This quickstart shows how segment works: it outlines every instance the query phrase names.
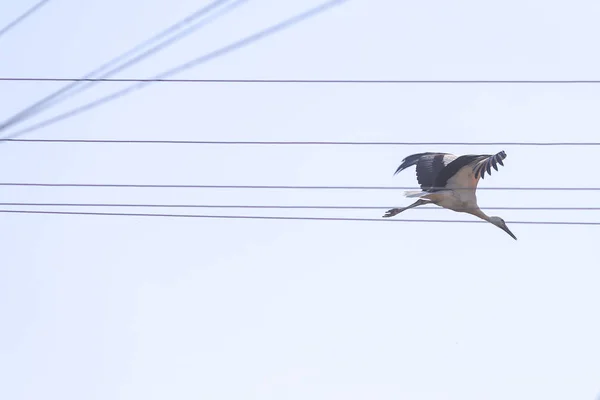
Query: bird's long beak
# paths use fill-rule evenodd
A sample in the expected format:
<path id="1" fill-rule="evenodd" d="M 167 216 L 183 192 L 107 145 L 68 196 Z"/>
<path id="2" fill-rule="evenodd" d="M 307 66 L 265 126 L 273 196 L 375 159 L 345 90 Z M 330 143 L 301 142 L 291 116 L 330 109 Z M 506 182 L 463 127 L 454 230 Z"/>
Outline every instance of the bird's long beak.
<path id="1" fill-rule="evenodd" d="M 509 229 L 506 225 L 503 225 L 499 227 L 502 229 L 514 239 L 517 240 L 517 238 Z"/>

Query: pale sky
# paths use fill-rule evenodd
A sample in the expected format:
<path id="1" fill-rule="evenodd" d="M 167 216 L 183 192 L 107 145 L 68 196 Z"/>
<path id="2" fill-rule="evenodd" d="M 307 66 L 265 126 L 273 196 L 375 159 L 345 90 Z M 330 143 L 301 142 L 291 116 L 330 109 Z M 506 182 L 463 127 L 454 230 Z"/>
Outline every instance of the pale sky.
<path id="1" fill-rule="evenodd" d="M 600 275 L 596 251 L 600 237 L 600 226 L 509 225 L 518 242 L 490 224 L 277 221 L 0 214 L 0 320 L 0 398 L 14 400 L 147 399 L 409 399 L 413 400 L 594 399 L 600 391 Z M 599 141 L 600 123 L 598 85 L 167 84 L 162 82 L 31 134 L 26 138 L 199 140 L 464 141 Z M 200 79 L 598 79 L 599 2 L 509 1 L 492 5 L 476 1 L 433 1 L 349 0 L 294 27 L 175 76 Z M 262 185 L 416 186 L 414 168 L 392 176 L 404 156 L 425 151 L 445 151 L 457 154 L 507 152 L 506 165 L 480 183 L 480 187 L 599 187 L 597 147 L 395 146 L 240 146 L 4 143 L 0 145 L 0 182 Z M 0 39 L 0 77 L 79 77 L 193 12 L 208 1 L 95 1 L 53 0 Z M 408 206 L 402 191 L 380 191 L 31 188 L 1 186 L 2 202 Z M 147 78 L 240 39 L 321 3 L 315 0 L 249 1 L 159 54 L 117 75 L 122 78 Z M 493 191 L 478 192 L 481 207 L 534 206 L 598 207 L 600 192 Z M 103 208 L 90 211 L 209 213 L 239 215 L 283 215 L 379 218 L 386 210 L 235 210 Z M 65 84 L 49 82 L 0 82 L 0 117 L 2 121 Z M 489 212 L 510 221 L 600 221 L 600 211 L 503 211 Z M 18 127 L 43 119 L 124 87 L 126 83 L 102 83 Z M 408 211 L 397 218 L 469 219 L 473 217 L 439 209 Z M 22 0 L 0 4 L 0 28 L 36 2 Z"/>

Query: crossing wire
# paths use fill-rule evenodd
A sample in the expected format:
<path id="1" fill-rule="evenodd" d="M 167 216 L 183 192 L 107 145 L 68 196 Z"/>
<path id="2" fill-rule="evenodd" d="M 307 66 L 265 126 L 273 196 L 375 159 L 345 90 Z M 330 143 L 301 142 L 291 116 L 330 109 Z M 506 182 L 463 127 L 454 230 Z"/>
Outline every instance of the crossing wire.
<path id="1" fill-rule="evenodd" d="M 48 0 L 41 0 L 29 9 L 24 13 L 19 16 L 7 25 L 4 28 L 0 29 L 0 38 L 7 33 L 12 29 L 22 22 L 28 17 L 30 16 L 38 10 L 44 5 L 50 1 Z"/>
<path id="2" fill-rule="evenodd" d="M 152 78 L 154 80 L 164 79 L 168 77 L 184 71 L 193 67 L 249 45 L 275 33 L 280 32 L 345 2 L 349 0 L 330 0 L 322 4 L 307 11 L 301 13 L 244 38 L 175 67 L 161 73 Z M 73 117 L 81 113 L 121 97 L 137 90 L 141 89 L 154 82 L 153 80 L 139 81 L 135 84 L 65 112 L 14 132 L 4 138 L 15 138 L 24 134 L 50 125 L 65 119 Z"/>
<path id="3" fill-rule="evenodd" d="M 14 182 L 0 182 L 0 186 L 29 187 L 57 187 L 102 188 L 168 188 L 191 189 L 271 189 L 294 190 L 422 190 L 418 187 L 380 186 L 302 186 L 280 185 L 211 185 L 177 184 L 112 184 L 90 183 L 36 183 Z M 600 191 L 600 187 L 478 187 L 477 190 L 495 190 L 518 191 Z M 465 190 L 473 190 L 466 187 Z M 460 188 L 452 190 L 462 190 Z"/>
<path id="4" fill-rule="evenodd" d="M 85 216 L 111 216 L 136 217 L 186 218 L 219 219 L 271 220 L 321 221 L 341 221 L 364 222 L 393 222 L 398 223 L 402 222 L 425 223 L 484 223 L 487 221 L 475 220 L 460 220 L 416 219 L 390 219 L 358 218 L 332 217 L 303 217 L 281 216 L 261 216 L 239 215 L 215 215 L 193 214 L 131 213 L 87 212 L 61 211 L 15 210 L 0 209 L 0 213 L 13 214 L 35 214 Z M 512 224 L 545 225 L 577 225 L 600 226 L 600 222 L 557 221 L 506 221 L 507 223 Z"/>
<path id="5" fill-rule="evenodd" d="M 351 146 L 600 146 L 600 142 L 383 142 L 361 141 L 242 141 L 178 140 L 149 140 L 105 139 L 52 139 L 30 138 L 28 139 L 0 139 L 0 142 L 27 143 L 51 143 L 108 144 L 184 144 L 188 145 L 192 144 L 199 145 L 266 145 L 270 146 L 301 145 Z"/>
<path id="6" fill-rule="evenodd" d="M 197 30 L 238 6 L 247 0 L 239 0 L 229 4 L 211 17 L 200 19 L 230 0 L 216 0 L 209 4 L 195 11 L 188 16 L 148 39 L 100 66 L 87 74 L 82 78 L 61 81 L 71 83 L 44 97 L 33 104 L 15 114 L 0 125 L 0 131 L 3 131 L 63 100 L 90 87 L 99 82 L 107 82 L 110 76 L 115 74 L 138 63 L 148 57 L 158 52 Z M 194 22 L 197 22 L 185 30 L 160 43 L 156 43 L 185 26 Z M 140 52 L 149 46 L 153 46 L 141 53 L 125 62 L 129 58 Z"/>

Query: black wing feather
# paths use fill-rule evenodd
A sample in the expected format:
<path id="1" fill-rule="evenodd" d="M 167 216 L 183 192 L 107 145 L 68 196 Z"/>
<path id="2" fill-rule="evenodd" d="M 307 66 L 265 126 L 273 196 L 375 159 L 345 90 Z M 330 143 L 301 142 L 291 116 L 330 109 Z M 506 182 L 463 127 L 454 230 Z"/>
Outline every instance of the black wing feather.
<path id="1" fill-rule="evenodd" d="M 484 179 L 486 170 L 489 176 L 491 174 L 491 170 L 492 166 L 498 172 L 497 164 L 504 165 L 502 160 L 506 158 L 506 152 L 502 151 L 494 155 L 486 155 L 475 165 L 474 170 L 474 174 L 476 179 Z"/>
<path id="2" fill-rule="evenodd" d="M 478 155 L 464 155 L 457 158 L 445 167 L 438 175 L 435 181 L 434 191 L 443 190 L 446 185 L 448 180 L 457 173 L 462 168 L 474 162 L 482 156 Z"/>
<path id="3" fill-rule="evenodd" d="M 401 164 L 397 169 L 394 174 L 395 175 L 402 171 L 403 170 L 409 167 L 417 164 L 420 159 L 424 157 L 434 155 L 439 153 L 429 152 L 425 152 L 427 153 L 421 153 L 410 155 L 403 159 Z"/>
<path id="4" fill-rule="evenodd" d="M 436 177 L 446 166 L 446 164 L 444 160 L 445 156 L 454 156 L 450 153 L 428 152 L 426 153 L 420 153 L 411 155 L 405 158 L 400 166 L 399 166 L 394 175 L 411 166 L 416 164 L 416 170 L 417 180 L 422 190 L 429 190 L 434 185 Z"/>
<path id="5" fill-rule="evenodd" d="M 459 157 L 446 166 L 437 176 L 435 181 L 434 190 L 442 190 L 446 185 L 448 180 L 457 173 L 462 168 L 468 165 L 474 165 L 473 172 L 476 179 L 484 179 L 486 170 L 489 176 L 490 175 L 492 166 L 498 172 L 497 164 L 504 165 L 502 160 L 506 158 L 506 153 L 502 151 L 494 155 L 464 155 Z"/>
<path id="6" fill-rule="evenodd" d="M 474 175 L 476 179 L 484 179 L 485 171 L 491 176 L 491 167 L 498 171 L 498 164 L 504 166 L 503 161 L 506 157 L 506 153 L 502 151 L 494 155 L 465 155 L 458 157 L 447 163 L 449 159 L 444 160 L 445 156 L 454 156 L 449 153 L 444 153 L 430 152 L 414 154 L 406 157 L 396 171 L 394 175 L 411 166 L 416 165 L 417 180 L 423 190 L 432 192 L 444 189 L 449 179 L 465 166 L 472 165 Z"/>

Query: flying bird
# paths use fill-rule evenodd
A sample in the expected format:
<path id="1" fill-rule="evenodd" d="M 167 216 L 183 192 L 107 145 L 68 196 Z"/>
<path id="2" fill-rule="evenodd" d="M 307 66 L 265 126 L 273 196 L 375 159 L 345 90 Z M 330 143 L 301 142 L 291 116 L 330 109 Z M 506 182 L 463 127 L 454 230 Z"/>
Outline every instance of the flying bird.
<path id="1" fill-rule="evenodd" d="M 415 154 L 406 157 L 396 171 L 394 175 L 411 166 L 416 165 L 416 172 L 417 180 L 422 190 L 405 192 L 405 196 L 411 198 L 419 198 L 416 202 L 406 207 L 389 209 L 382 217 L 387 218 L 392 217 L 408 209 L 427 204 L 434 204 L 458 212 L 468 213 L 491 223 L 500 228 L 516 240 L 516 236 L 511 232 L 502 218 L 495 216 L 488 216 L 477 205 L 476 191 L 479 180 L 484 178 L 486 171 L 490 176 L 492 167 L 498 172 L 497 164 L 504 165 L 502 161 L 506 158 L 506 153 L 502 151 L 494 155 L 467 155 L 457 156 L 452 154 L 431 152 Z"/>

